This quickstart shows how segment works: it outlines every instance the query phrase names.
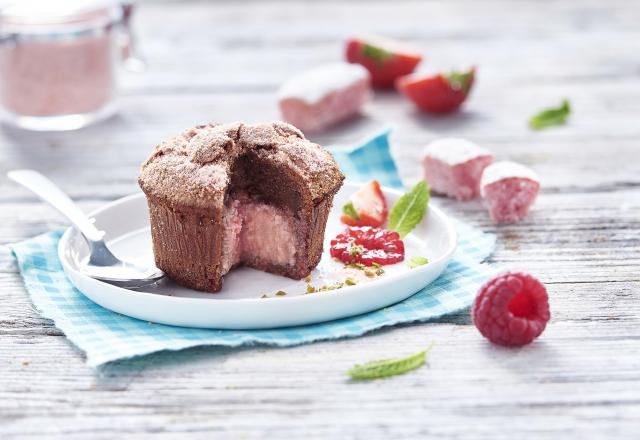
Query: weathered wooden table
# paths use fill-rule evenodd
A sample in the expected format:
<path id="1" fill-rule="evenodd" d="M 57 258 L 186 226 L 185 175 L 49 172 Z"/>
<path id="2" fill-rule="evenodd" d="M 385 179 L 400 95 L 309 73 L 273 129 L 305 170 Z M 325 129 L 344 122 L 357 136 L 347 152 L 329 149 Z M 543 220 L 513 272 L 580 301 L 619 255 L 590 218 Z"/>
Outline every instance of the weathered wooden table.
<path id="1" fill-rule="evenodd" d="M 3 245 L 63 226 L 59 215 L 7 181 L 4 171 L 29 166 L 48 174 L 88 210 L 135 191 L 139 164 L 157 141 L 199 121 L 269 120 L 277 117 L 274 91 L 293 72 L 341 58 L 343 37 L 355 32 L 370 31 L 410 40 L 424 49 L 427 68 L 478 65 L 480 78 L 464 112 L 444 119 L 420 115 L 394 93 L 378 93 L 363 119 L 313 139 L 325 144 L 350 142 L 388 122 L 396 123 L 394 148 L 404 179 L 417 179 L 416 155 L 424 144 L 439 136 L 464 136 L 492 149 L 499 157 L 521 161 L 535 168 L 543 178 L 543 192 L 527 222 L 505 227 L 493 226 L 480 202 L 458 203 L 438 198 L 449 213 L 499 235 L 493 262 L 529 271 L 545 282 L 551 295 L 552 321 L 539 341 L 518 350 L 492 346 L 478 334 L 466 312 L 432 323 L 394 328 L 355 339 L 290 348 L 200 349 L 154 355 L 92 371 L 60 332 L 33 310 L 7 246 L 0 247 L 0 438 L 120 438 L 153 433 L 163 438 L 182 438 L 183 433 L 232 438 L 494 438 L 638 438 L 640 426 L 640 68 L 640 3 L 633 1 L 436 1 L 402 2 L 214 2 L 142 4 L 137 21 L 142 48 L 150 64 L 146 74 L 125 77 L 120 114 L 105 123 L 75 133 L 37 134 L 4 128 L 0 136 L 0 241 Z M 428 366 L 410 374 L 368 383 L 349 383 L 344 372 L 356 362 L 414 352 L 435 341 Z M 566 96 L 576 109 L 568 126 L 533 133 L 526 126 L 527 117 L 539 108 L 557 104 Z"/>

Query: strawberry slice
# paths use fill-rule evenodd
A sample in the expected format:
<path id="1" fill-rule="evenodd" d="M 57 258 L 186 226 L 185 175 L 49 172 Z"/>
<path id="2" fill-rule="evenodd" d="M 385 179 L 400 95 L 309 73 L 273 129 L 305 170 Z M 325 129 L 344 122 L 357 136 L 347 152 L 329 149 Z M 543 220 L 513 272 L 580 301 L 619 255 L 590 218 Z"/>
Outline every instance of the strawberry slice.
<path id="1" fill-rule="evenodd" d="M 451 72 L 447 74 L 438 74 L 434 76 L 422 76 L 412 75 L 399 78 L 396 82 L 397 89 L 411 100 L 420 110 L 431 113 L 447 113 L 457 110 L 467 98 L 473 84 L 475 75 L 475 67 L 473 67 L 465 72 Z"/>
<path id="2" fill-rule="evenodd" d="M 365 67 L 371 73 L 371 82 L 373 87 L 381 88 L 385 88 L 393 86 L 395 80 L 400 77 L 412 73 L 423 57 L 414 49 L 401 42 L 379 37 L 368 37 L 366 38 L 352 38 L 346 41 L 346 59 L 351 63 L 358 63 Z"/>
<path id="3" fill-rule="evenodd" d="M 343 206 L 341 220 L 344 223 L 350 226 L 366 226 L 379 227 L 384 225 L 387 219 L 388 211 L 386 200 L 381 190 L 379 182 L 375 179 L 366 184 L 351 196 L 348 202 Z"/>

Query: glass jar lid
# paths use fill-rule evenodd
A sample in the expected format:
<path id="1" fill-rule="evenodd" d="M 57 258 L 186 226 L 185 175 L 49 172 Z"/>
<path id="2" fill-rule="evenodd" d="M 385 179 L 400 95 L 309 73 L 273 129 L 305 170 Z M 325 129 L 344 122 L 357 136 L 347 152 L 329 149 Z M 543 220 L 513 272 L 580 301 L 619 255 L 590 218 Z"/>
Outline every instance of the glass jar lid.
<path id="1" fill-rule="evenodd" d="M 41 39 L 70 38 L 102 33 L 107 30 L 122 19 L 123 5 L 115 0 L 19 0 L 0 8 L 0 38 L 17 40 L 24 39 Z"/>

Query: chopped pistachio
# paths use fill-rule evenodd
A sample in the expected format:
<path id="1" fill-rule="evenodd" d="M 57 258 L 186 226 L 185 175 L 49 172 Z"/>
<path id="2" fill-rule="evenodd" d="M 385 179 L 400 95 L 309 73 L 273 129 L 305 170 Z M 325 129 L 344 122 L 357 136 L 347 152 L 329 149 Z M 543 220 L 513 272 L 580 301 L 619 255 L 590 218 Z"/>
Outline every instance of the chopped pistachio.
<path id="1" fill-rule="evenodd" d="M 277 296 L 285 296 L 286 294 L 287 293 L 281 290 L 278 291 L 274 294 Z"/>
<path id="2" fill-rule="evenodd" d="M 351 277 L 347 277 L 345 281 L 345 284 L 349 286 L 352 286 L 357 284 L 356 280 Z"/>
<path id="3" fill-rule="evenodd" d="M 363 253 L 364 251 L 364 247 L 360 245 L 354 244 L 352 243 L 350 247 L 349 254 L 352 256 L 359 255 Z"/>
<path id="4" fill-rule="evenodd" d="M 344 283 L 337 282 L 331 285 L 324 285 L 318 289 L 320 290 L 318 291 L 330 291 L 339 289 L 343 287 L 344 287 Z"/>
<path id="5" fill-rule="evenodd" d="M 261 298 L 268 298 L 268 295 L 264 294 L 262 294 Z"/>
<path id="6" fill-rule="evenodd" d="M 310 283 L 311 282 L 311 278 L 312 277 L 308 276 L 303 280 L 307 283 Z"/>
<path id="7" fill-rule="evenodd" d="M 306 291 L 308 293 L 313 293 L 317 292 L 317 289 L 313 286 L 309 284 L 307 284 Z"/>
<path id="8" fill-rule="evenodd" d="M 372 278 L 376 276 L 376 272 L 368 268 L 366 269 L 364 269 L 364 273 L 367 277 Z"/>

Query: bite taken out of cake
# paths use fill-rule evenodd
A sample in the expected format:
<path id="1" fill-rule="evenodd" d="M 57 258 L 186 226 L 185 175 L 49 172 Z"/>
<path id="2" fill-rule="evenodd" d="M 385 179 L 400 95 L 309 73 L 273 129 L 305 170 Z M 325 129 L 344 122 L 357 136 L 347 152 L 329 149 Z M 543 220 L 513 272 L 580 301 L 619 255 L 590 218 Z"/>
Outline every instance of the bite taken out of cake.
<path id="1" fill-rule="evenodd" d="M 149 158 L 143 163 L 139 183 L 148 200 L 154 256 L 157 266 L 179 284 L 193 289 L 216 292 L 222 288 L 223 276 L 235 267 L 242 264 L 256 269 L 297 279 L 307 277 L 320 261 L 326 223 L 334 196 L 341 186 L 344 178 L 332 156 L 320 146 L 307 140 L 297 128 L 282 122 L 258 124 L 209 124 L 197 126 L 159 144 Z"/>

